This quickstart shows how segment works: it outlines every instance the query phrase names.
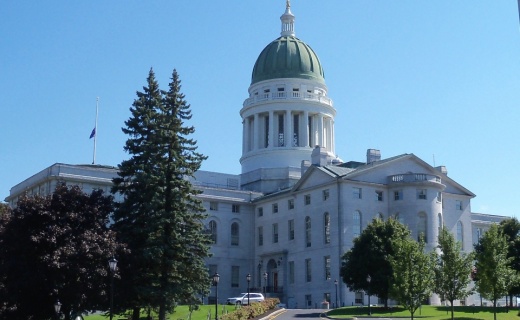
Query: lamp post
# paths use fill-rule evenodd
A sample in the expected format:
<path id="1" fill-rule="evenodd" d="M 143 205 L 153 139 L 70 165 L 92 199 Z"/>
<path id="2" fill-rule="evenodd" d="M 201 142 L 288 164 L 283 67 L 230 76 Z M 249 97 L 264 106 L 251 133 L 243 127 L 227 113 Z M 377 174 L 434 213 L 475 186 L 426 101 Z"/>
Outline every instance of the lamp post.
<path id="1" fill-rule="evenodd" d="M 62 304 L 60 303 L 59 298 L 54 305 L 54 310 L 56 315 L 56 319 L 59 319 L 60 312 Z"/>
<path id="2" fill-rule="evenodd" d="M 213 283 L 215 287 L 215 320 L 218 320 L 218 287 L 219 279 L 220 277 L 218 273 L 215 273 L 213 276 Z"/>
<path id="3" fill-rule="evenodd" d="M 335 308 L 338 308 L 339 307 L 338 302 L 338 281 L 337 279 L 334 281 L 336 294 L 335 303 Z"/>
<path id="4" fill-rule="evenodd" d="M 264 279 L 264 295 L 266 295 L 267 286 L 267 282 L 268 274 L 266 271 L 263 275 Z"/>
<path id="5" fill-rule="evenodd" d="M 366 279 L 368 284 L 368 291 L 367 289 L 368 295 L 368 315 L 371 315 L 370 298 L 370 289 L 371 277 L 369 274 Z"/>
<path id="6" fill-rule="evenodd" d="M 248 273 L 246 277 L 247 283 L 247 287 L 248 301 L 248 305 L 250 305 L 250 287 L 251 275 L 249 274 Z"/>
<path id="7" fill-rule="evenodd" d="M 114 276 L 116 271 L 117 265 L 117 261 L 113 256 L 112 259 L 109 260 L 109 268 L 111 276 L 111 284 L 110 303 L 110 320 L 112 320 L 113 316 L 113 305 L 114 285 Z"/>

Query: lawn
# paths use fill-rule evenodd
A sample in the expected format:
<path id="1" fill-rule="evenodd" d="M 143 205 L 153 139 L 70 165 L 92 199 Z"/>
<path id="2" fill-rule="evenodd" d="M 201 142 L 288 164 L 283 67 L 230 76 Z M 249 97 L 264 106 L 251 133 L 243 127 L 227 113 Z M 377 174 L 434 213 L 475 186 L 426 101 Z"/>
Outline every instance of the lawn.
<path id="1" fill-rule="evenodd" d="M 493 320 L 493 309 L 489 307 L 467 306 L 463 307 L 455 307 L 454 319 L 463 320 L 476 319 L 489 320 Z M 414 313 L 414 318 L 432 320 L 444 320 L 451 319 L 450 307 L 432 306 L 423 306 Z M 367 316 L 368 312 L 368 307 L 347 307 L 329 311 L 327 314 L 330 318 L 345 319 L 356 317 L 358 318 Z M 388 309 L 373 307 L 371 309 L 373 317 L 400 318 L 410 318 L 410 312 L 400 307 Z M 510 309 L 507 314 L 505 308 L 497 308 L 497 320 L 519 320 L 518 309 Z"/>
<path id="2" fill-rule="evenodd" d="M 210 314 L 210 320 L 215 318 L 215 305 L 203 305 L 199 306 L 199 310 L 193 311 L 191 316 L 191 320 L 207 320 L 209 312 Z M 189 314 L 190 314 L 188 306 L 177 306 L 173 314 L 169 315 L 168 320 L 189 320 Z M 235 306 L 227 305 L 219 305 L 218 308 L 219 312 L 219 316 L 228 312 L 231 312 L 235 310 Z M 85 320 L 106 320 L 109 318 L 101 314 L 95 314 L 93 315 L 89 315 L 84 317 Z M 126 320 L 127 318 L 118 315 L 114 315 L 113 319 L 116 320 L 122 319 Z M 140 319 L 145 320 L 146 318 L 146 313 L 143 312 Z M 153 319 L 157 319 L 156 315 Z"/>

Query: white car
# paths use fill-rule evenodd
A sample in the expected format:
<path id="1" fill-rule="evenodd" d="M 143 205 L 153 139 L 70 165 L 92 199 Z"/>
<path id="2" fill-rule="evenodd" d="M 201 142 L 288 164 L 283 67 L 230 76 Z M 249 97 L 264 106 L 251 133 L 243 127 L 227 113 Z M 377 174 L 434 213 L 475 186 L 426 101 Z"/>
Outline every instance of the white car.
<path id="1" fill-rule="evenodd" d="M 243 305 L 247 305 L 249 299 L 249 303 L 260 302 L 265 300 L 264 296 L 260 293 L 249 293 L 249 298 L 247 293 L 241 293 L 240 296 L 227 299 L 227 304 L 232 305 L 240 304 Z"/>

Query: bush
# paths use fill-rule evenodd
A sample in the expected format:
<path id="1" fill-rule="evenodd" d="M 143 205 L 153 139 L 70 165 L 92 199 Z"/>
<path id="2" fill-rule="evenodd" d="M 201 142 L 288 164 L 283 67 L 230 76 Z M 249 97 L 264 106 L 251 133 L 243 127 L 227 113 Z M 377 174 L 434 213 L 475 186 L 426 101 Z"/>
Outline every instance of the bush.
<path id="1" fill-rule="evenodd" d="M 221 320 L 244 320 L 251 319 L 255 317 L 259 316 L 275 308 L 280 301 L 278 298 L 268 298 L 261 302 L 256 302 L 246 306 L 241 307 L 234 311 L 224 315 L 221 318 Z"/>

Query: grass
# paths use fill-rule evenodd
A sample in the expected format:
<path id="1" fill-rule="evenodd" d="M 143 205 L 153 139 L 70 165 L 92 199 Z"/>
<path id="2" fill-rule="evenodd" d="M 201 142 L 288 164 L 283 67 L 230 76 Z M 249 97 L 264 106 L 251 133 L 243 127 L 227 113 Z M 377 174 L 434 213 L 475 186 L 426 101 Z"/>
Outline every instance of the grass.
<path id="1" fill-rule="evenodd" d="M 206 320 L 208 316 L 208 313 L 211 313 L 210 320 L 215 318 L 215 305 L 200 305 L 199 310 L 193 311 L 191 316 L 191 320 Z M 168 318 L 170 320 L 189 320 L 189 307 L 184 305 L 176 307 L 174 313 L 169 315 Z M 234 311 L 236 306 L 226 305 L 218 305 L 219 316 L 225 313 Z M 86 320 L 105 320 L 110 319 L 102 314 L 94 314 L 83 317 Z M 117 315 L 112 316 L 114 320 L 124 319 L 124 320 L 128 319 L 123 316 Z M 148 313 L 142 312 L 140 319 L 145 320 Z M 154 319 L 158 319 L 155 313 L 151 314 L 155 316 Z"/>
<path id="2" fill-rule="evenodd" d="M 454 307 L 454 318 L 460 320 L 468 320 L 472 319 L 479 320 L 493 320 L 493 307 L 464 306 Z M 451 312 L 450 307 L 438 306 L 423 306 L 414 313 L 414 318 L 429 320 L 446 320 L 451 319 Z M 348 307 L 331 310 L 327 314 L 330 318 L 343 319 L 367 317 L 368 311 L 368 307 Z M 410 312 L 401 307 L 397 307 L 389 309 L 385 309 L 380 307 L 371 307 L 372 317 L 401 318 L 410 318 Z M 497 320 L 519 320 L 518 309 L 513 308 L 507 313 L 505 308 L 497 308 Z"/>

